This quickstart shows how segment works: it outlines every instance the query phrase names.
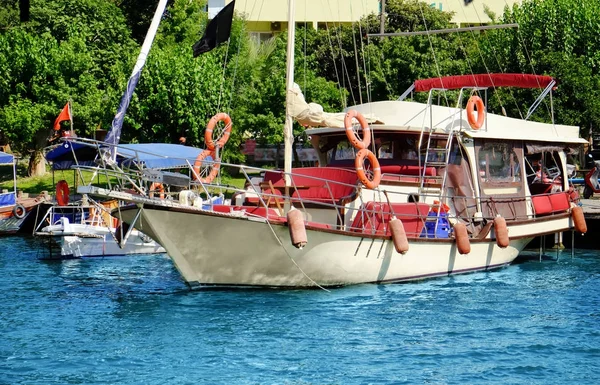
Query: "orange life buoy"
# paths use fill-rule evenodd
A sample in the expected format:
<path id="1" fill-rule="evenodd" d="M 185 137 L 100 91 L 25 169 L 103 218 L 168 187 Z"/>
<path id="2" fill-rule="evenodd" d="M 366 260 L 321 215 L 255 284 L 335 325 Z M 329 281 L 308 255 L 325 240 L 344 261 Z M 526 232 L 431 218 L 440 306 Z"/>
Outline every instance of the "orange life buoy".
<path id="1" fill-rule="evenodd" d="M 65 180 L 61 180 L 57 182 L 56 187 L 56 200 L 59 206 L 67 206 L 69 202 L 69 189 L 68 184 Z"/>
<path id="2" fill-rule="evenodd" d="M 160 199 L 164 199 L 165 197 L 165 190 L 163 184 L 158 182 L 154 182 L 151 186 L 149 190 L 149 197 L 154 197 L 155 190 L 159 192 L 159 197 Z"/>
<path id="3" fill-rule="evenodd" d="M 480 129 L 483 125 L 485 116 L 485 107 L 482 99 L 478 95 L 474 95 L 469 98 L 467 105 L 467 119 L 469 124 L 472 128 L 476 130 Z M 477 117 L 475 120 L 474 112 L 475 106 L 477 110 Z"/>
<path id="4" fill-rule="evenodd" d="M 364 186 L 370 189 L 376 188 L 379 184 L 381 180 L 381 172 L 380 165 L 377 158 L 374 153 L 367 149 L 362 149 L 356 154 L 355 164 L 356 172 L 359 179 Z M 372 179 L 369 178 L 364 168 L 364 164 L 365 156 L 370 163 L 372 172 Z"/>
<path id="5" fill-rule="evenodd" d="M 209 150 L 214 151 L 216 147 L 223 148 L 229 138 L 231 132 L 232 126 L 232 121 L 228 114 L 224 113 L 218 113 L 212 117 L 207 125 L 205 132 L 205 143 L 208 149 Z M 215 142 L 213 139 L 213 131 L 218 121 L 224 121 L 225 127 L 222 136 Z"/>
<path id="6" fill-rule="evenodd" d="M 216 154 L 210 150 L 205 150 L 198 155 L 193 166 L 194 174 L 195 179 L 203 183 L 211 183 L 217 176 L 219 172 L 220 166 L 220 159 L 216 159 Z M 200 169 L 204 161 L 209 155 L 212 156 L 213 160 L 212 170 L 207 177 L 203 178 L 200 177 Z"/>
<path id="7" fill-rule="evenodd" d="M 355 148 L 359 150 L 364 149 L 369 147 L 371 139 L 370 129 L 366 120 L 363 115 L 355 110 L 351 110 L 346 113 L 344 120 L 344 124 L 347 136 L 349 140 Z M 359 123 L 361 127 L 363 132 L 363 136 L 362 140 L 359 140 L 354 131 L 352 121 L 354 117 Z"/>

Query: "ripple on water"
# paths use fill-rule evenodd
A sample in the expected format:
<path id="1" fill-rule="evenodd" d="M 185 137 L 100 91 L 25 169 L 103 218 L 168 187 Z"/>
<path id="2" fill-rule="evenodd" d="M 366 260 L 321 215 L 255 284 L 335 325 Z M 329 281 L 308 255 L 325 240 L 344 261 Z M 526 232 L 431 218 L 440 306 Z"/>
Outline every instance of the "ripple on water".
<path id="1" fill-rule="evenodd" d="M 32 240 L 21 238 L 0 240 L 3 295 L 0 299 L 0 384 L 110 384 L 210 384 L 219 383 L 254 384 L 375 384 L 554 383 L 569 384 L 595 383 L 600 359 L 600 335 L 598 327 L 600 298 L 600 253 L 587 251 L 556 261 L 531 261 L 494 271 L 395 285 L 361 285 L 324 292 L 317 290 L 224 290 L 189 292 L 168 257 L 161 255 L 58 261 L 39 261 L 39 250 Z"/>

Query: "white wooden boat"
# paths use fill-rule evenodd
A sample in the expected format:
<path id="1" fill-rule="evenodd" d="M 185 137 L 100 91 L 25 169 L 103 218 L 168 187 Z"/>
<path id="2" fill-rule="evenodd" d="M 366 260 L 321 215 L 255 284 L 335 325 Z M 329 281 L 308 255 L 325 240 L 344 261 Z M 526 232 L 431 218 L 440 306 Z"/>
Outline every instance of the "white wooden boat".
<path id="1" fill-rule="evenodd" d="M 182 159 L 180 164 L 188 164 L 189 189 L 209 200 L 213 193 L 235 192 L 234 204 L 190 205 L 185 199 L 151 196 L 158 183 L 167 192 L 171 174 L 148 173 L 115 161 L 106 163 L 106 169 L 97 171 L 122 176 L 120 189 L 107 189 L 91 184 L 79 187 L 78 192 L 128 202 L 117 214 L 123 221 L 142 229 L 164 246 L 185 281 L 191 286 L 326 287 L 365 283 L 399 282 L 497 268 L 510 264 L 533 237 L 571 230 L 586 231 L 583 212 L 569 202 L 566 153 L 586 143 L 579 136 L 579 128 L 551 123 L 546 124 L 487 112 L 487 88 L 524 87 L 542 90 L 529 112 L 535 109 L 557 84 L 551 77 L 519 74 L 487 74 L 428 79 L 415 82 L 400 100 L 366 103 L 348 108 L 345 113 L 316 116 L 293 86 L 293 49 L 288 49 L 287 116 L 285 131 L 285 166 L 282 172 L 221 163 L 218 155 L 228 138 L 232 123 L 225 114 L 218 114 L 208 123 L 205 141 L 209 147 L 195 159 Z M 292 169 L 292 116 L 311 128 L 306 131 L 319 158 L 319 167 Z M 247 187 L 241 190 L 219 183 L 219 167 L 236 168 L 247 177 Z M 455 90 L 455 107 L 436 105 L 434 101 L 447 90 Z M 403 100 L 413 91 L 429 93 L 426 103 Z M 114 155 L 117 142 L 91 144 Z M 294 28 L 288 29 L 288 42 L 294 43 Z M 287 25 L 295 25 L 292 11 Z M 217 121 L 225 121 L 224 128 L 218 129 Z M 260 171 L 261 179 L 250 178 Z"/>
<path id="2" fill-rule="evenodd" d="M 482 111 L 481 127 L 472 127 L 465 108 L 453 108 L 407 101 L 391 101 L 364 104 L 350 108 L 349 116 L 373 115 L 377 122 L 363 127 L 363 135 L 357 137 L 353 126 L 316 128 L 307 130 L 323 167 L 293 169 L 289 172 L 263 170 L 260 182 L 238 193 L 235 201 L 243 204 L 200 207 L 138 193 L 130 193 L 131 189 L 109 190 L 90 185 L 80 187 L 79 192 L 135 203 L 119 211 L 124 221 L 140 227 L 163 245 L 188 284 L 194 287 L 208 285 L 287 287 L 335 286 L 362 283 L 397 282 L 501 267 L 510 264 L 534 237 L 582 228 L 579 211 L 569 200 L 565 150 L 577 148 L 585 141 L 578 136 L 578 128 L 516 119 Z M 510 78 L 486 75 L 481 77 L 448 78 L 461 93 L 485 86 L 485 77 L 508 86 Z M 522 86 L 537 84 L 551 91 L 555 81 L 549 77 L 514 75 L 512 84 Z M 356 159 L 361 151 L 350 146 L 351 138 L 361 148 L 368 137 L 372 138 L 369 157 Z M 216 183 L 204 183 L 199 175 L 192 183 L 205 190 L 230 188 Z M 392 217 L 400 218 L 404 231 L 399 233 L 392 230 Z M 149 191 L 149 181 L 141 180 L 135 191 Z M 433 79 L 429 83 L 430 102 L 438 87 Z M 253 175 L 251 168 L 239 166 L 241 175 Z M 296 223 L 290 212 L 302 213 L 301 220 Z"/>

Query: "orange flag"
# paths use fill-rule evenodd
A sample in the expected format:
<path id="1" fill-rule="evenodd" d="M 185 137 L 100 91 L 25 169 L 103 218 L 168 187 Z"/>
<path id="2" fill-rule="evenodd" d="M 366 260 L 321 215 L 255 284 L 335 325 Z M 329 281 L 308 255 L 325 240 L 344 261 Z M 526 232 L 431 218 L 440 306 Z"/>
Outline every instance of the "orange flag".
<path id="1" fill-rule="evenodd" d="M 56 119 L 54 123 L 54 130 L 56 131 L 60 130 L 60 122 L 68 120 L 71 121 L 71 125 L 72 123 L 72 117 L 70 105 L 70 102 L 67 102 L 67 103 L 60 113 Z"/>

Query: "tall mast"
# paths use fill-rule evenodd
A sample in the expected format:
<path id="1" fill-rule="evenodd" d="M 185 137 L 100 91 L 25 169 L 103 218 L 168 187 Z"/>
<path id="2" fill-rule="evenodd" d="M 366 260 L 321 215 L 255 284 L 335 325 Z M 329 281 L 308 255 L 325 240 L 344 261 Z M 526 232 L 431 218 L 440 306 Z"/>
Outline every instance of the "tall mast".
<path id="1" fill-rule="evenodd" d="M 284 131 L 284 163 L 285 181 L 287 186 L 291 185 L 291 178 L 288 176 L 292 169 L 293 131 L 293 120 L 289 112 L 289 93 L 294 84 L 294 58 L 295 36 L 295 0 L 288 0 L 288 41 L 287 45 L 286 80 L 286 115 Z"/>

